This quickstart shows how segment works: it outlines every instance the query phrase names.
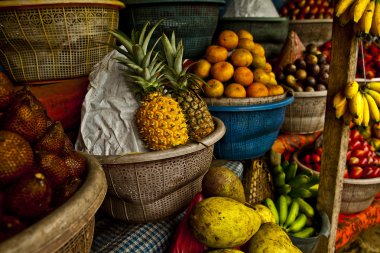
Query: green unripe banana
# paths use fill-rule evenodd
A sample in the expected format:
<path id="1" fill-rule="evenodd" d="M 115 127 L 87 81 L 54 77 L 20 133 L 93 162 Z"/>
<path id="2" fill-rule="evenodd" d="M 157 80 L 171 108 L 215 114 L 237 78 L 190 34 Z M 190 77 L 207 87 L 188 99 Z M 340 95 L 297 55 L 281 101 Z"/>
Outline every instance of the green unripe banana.
<path id="1" fill-rule="evenodd" d="M 308 238 L 312 236 L 313 236 L 313 235 L 315 231 L 316 230 L 312 227 L 305 227 L 305 228 L 298 232 L 290 234 L 292 235 L 292 236 L 300 238 Z"/>
<path id="2" fill-rule="evenodd" d="M 286 182 L 287 182 L 293 178 L 294 178 L 297 172 L 298 166 L 296 162 L 292 161 L 290 164 L 288 169 L 286 173 L 286 180 L 285 178 Z"/>
<path id="3" fill-rule="evenodd" d="M 290 192 L 289 191 L 289 196 L 291 196 L 293 198 L 301 197 L 302 198 L 308 198 L 312 197 L 312 192 L 310 190 L 302 188 L 292 188 Z"/>
<path id="4" fill-rule="evenodd" d="M 292 198 L 288 195 L 284 195 L 286 199 L 287 203 L 287 207 L 288 206 L 292 203 Z"/>
<path id="5" fill-rule="evenodd" d="M 272 199 L 268 198 L 266 198 L 265 200 L 264 198 L 263 204 L 269 208 L 272 213 L 274 217 L 276 225 L 277 224 L 279 224 L 279 215 L 277 210 L 275 204 Z"/>
<path id="6" fill-rule="evenodd" d="M 272 170 L 273 170 L 273 174 L 276 175 L 283 172 L 283 169 L 281 165 L 277 165 L 275 166 L 274 166 Z"/>
<path id="7" fill-rule="evenodd" d="M 291 225 L 295 220 L 299 213 L 299 206 L 298 202 L 293 200 L 290 206 L 287 218 L 285 222 L 285 227 L 287 227 Z"/>
<path id="8" fill-rule="evenodd" d="M 299 175 L 298 175 L 293 178 L 287 182 L 291 187 L 299 187 L 308 183 L 310 179 L 309 176 L 305 175 L 301 175 L 303 174 Z"/>
<path id="9" fill-rule="evenodd" d="M 287 218 L 288 214 L 288 208 L 286 198 L 284 195 L 280 195 L 277 200 L 276 203 L 276 207 L 278 211 L 279 217 L 279 225 L 282 226 L 283 226 Z"/>
<path id="10" fill-rule="evenodd" d="M 276 189 L 277 194 L 281 195 L 288 194 L 291 190 L 291 186 L 287 184 L 285 184 L 281 186 Z"/>
<path id="11" fill-rule="evenodd" d="M 274 183 L 276 187 L 279 187 L 285 185 L 285 180 L 286 174 L 283 172 L 281 172 L 277 174 L 274 177 Z"/>
<path id="12" fill-rule="evenodd" d="M 296 219 L 286 230 L 287 232 L 291 232 L 295 233 L 301 231 L 306 224 L 307 222 L 307 216 L 305 214 L 301 213 Z"/>
<path id="13" fill-rule="evenodd" d="M 295 200 L 299 205 L 299 206 L 301 213 L 303 213 L 308 217 L 312 218 L 314 216 L 315 212 L 312 206 L 303 199 L 301 198 L 296 198 Z"/>

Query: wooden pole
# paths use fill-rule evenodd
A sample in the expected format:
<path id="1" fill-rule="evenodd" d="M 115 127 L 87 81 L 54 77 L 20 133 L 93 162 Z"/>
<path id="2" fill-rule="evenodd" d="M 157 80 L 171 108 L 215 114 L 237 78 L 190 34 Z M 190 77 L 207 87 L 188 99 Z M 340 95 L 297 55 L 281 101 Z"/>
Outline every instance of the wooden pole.
<path id="1" fill-rule="evenodd" d="M 323 151 L 320 178 L 320 184 L 317 207 L 320 210 L 326 212 L 329 217 L 331 226 L 330 235 L 328 240 L 322 238 L 319 244 L 316 252 L 321 253 L 331 253 L 335 252 L 335 246 L 338 217 L 340 211 L 344 172 L 346 165 L 346 157 L 349 134 L 349 127 L 335 117 L 335 111 L 332 106 L 332 101 L 333 97 L 339 90 L 343 89 L 347 82 L 355 80 L 357 60 L 357 41 L 354 33 L 352 23 L 348 24 L 344 27 L 340 27 L 337 18 L 334 17 L 332 33 L 332 44 L 331 61 L 330 65 L 325 123 L 323 134 Z"/>

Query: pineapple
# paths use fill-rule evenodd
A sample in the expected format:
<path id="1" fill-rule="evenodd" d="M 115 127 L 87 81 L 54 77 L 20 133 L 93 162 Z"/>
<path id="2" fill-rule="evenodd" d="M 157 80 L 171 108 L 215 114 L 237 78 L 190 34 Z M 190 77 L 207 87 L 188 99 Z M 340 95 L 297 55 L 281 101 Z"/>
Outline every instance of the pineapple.
<path id="1" fill-rule="evenodd" d="M 165 150 L 176 146 L 185 144 L 188 140 L 187 127 L 185 117 L 177 101 L 174 99 L 164 94 L 163 75 L 164 62 L 159 59 L 159 53 L 152 53 L 159 40 L 159 38 L 152 47 L 148 52 L 148 47 L 149 41 L 155 29 L 161 23 L 159 22 L 145 35 L 149 21 L 144 26 L 141 32 L 136 32 L 132 31 L 131 38 L 116 30 L 110 32 L 127 50 L 117 47 L 113 47 L 126 57 L 117 58 L 120 63 L 128 67 L 127 73 L 132 79 L 137 88 L 137 93 L 143 97 L 135 116 L 136 124 L 142 139 L 151 150 Z"/>
<path id="2" fill-rule="evenodd" d="M 184 47 L 181 39 L 176 48 L 174 31 L 170 42 L 168 38 L 164 33 L 161 38 L 167 63 L 165 70 L 165 75 L 168 86 L 172 88 L 174 92 L 174 96 L 177 100 L 186 117 L 189 137 L 195 141 L 199 141 L 214 131 L 214 123 L 211 115 L 205 102 L 193 88 L 196 87 L 203 82 L 198 76 L 188 72 L 188 67 L 183 69 L 183 61 L 182 63 Z"/>

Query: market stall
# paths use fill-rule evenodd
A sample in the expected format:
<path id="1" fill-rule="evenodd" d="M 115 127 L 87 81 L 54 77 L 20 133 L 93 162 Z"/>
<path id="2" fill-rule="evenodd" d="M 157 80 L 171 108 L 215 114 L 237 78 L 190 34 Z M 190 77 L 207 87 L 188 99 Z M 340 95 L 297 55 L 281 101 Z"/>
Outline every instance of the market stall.
<path id="1" fill-rule="evenodd" d="M 176 1 L 136 0 L 57 1 L 7 1 L 0 1 L 0 156 L 0 252 L 169 252 L 174 253 L 247 252 L 344 252 L 365 230 L 379 225 L 380 157 L 380 84 L 376 79 L 379 67 L 380 4 L 376 1 L 321 0 L 273 1 L 196 0 Z"/>

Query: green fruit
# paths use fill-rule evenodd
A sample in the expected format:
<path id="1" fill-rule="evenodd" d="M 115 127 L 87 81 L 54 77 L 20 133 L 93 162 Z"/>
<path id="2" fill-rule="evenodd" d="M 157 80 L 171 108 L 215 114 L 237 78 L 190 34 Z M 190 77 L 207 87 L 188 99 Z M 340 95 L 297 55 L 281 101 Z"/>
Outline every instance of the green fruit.
<path id="1" fill-rule="evenodd" d="M 277 165 L 273 167 L 273 174 L 276 175 L 280 173 L 283 173 L 283 169 L 281 165 Z"/>
<path id="2" fill-rule="evenodd" d="M 304 214 L 300 214 L 296 219 L 286 230 L 288 232 L 293 232 L 293 233 L 301 231 L 305 226 L 307 222 L 307 216 Z"/>
<path id="3" fill-rule="evenodd" d="M 268 207 L 272 213 L 274 217 L 276 225 L 277 224 L 279 224 L 279 215 L 276 207 L 275 204 L 272 199 L 268 198 L 266 198 L 266 200 L 265 198 L 263 202 L 264 204 L 264 205 Z"/>
<path id="4" fill-rule="evenodd" d="M 266 223 L 262 224 L 260 228 L 248 242 L 248 249 L 247 253 L 302 253 L 298 248 L 293 245 L 288 235 L 283 230 L 281 227 L 273 223 Z"/>
<path id="5" fill-rule="evenodd" d="M 290 206 L 287 218 L 285 222 L 285 225 L 286 227 L 292 224 L 295 220 L 299 213 L 299 206 L 298 202 L 297 202 L 293 200 Z"/>
<path id="6" fill-rule="evenodd" d="M 277 174 L 274 177 L 274 183 L 276 187 L 279 187 L 285 185 L 285 180 L 286 174 L 283 172 L 281 172 Z"/>
<path id="7" fill-rule="evenodd" d="M 276 207 L 278 211 L 279 217 L 279 225 L 282 227 L 285 222 L 288 215 L 288 210 L 286 198 L 284 195 L 280 195 L 277 200 L 276 203 Z"/>
<path id="8" fill-rule="evenodd" d="M 258 230 L 261 224 L 260 216 L 252 209 L 237 201 L 229 198 L 221 197 L 211 197 L 205 199 L 197 204 L 196 205 L 190 215 L 189 220 L 189 226 L 196 239 L 207 246 L 213 248 L 229 248 L 239 246 L 247 242 Z"/>
<path id="9" fill-rule="evenodd" d="M 288 194 L 291 190 L 291 186 L 287 184 L 285 184 L 281 186 L 276 189 L 277 193 L 281 195 Z"/>
<path id="10" fill-rule="evenodd" d="M 287 182 L 293 178 L 294 178 L 297 172 L 298 166 L 296 162 L 292 161 L 290 164 L 288 169 L 286 173 L 286 182 Z"/>
<path id="11" fill-rule="evenodd" d="M 289 196 L 293 197 L 291 198 L 296 198 L 298 197 L 303 198 L 307 198 L 312 197 L 313 194 L 312 193 L 310 190 L 302 188 L 292 188 L 290 192 L 289 191 Z"/>
<path id="12" fill-rule="evenodd" d="M 315 229 L 312 227 L 306 227 L 300 231 L 296 233 L 293 233 L 292 236 L 300 238 L 307 238 L 311 237 L 315 233 Z"/>
<path id="13" fill-rule="evenodd" d="M 305 175 L 304 175 L 300 174 L 302 175 L 298 175 L 291 179 L 287 182 L 291 187 L 300 187 L 300 186 L 304 185 L 309 182 L 309 176 Z"/>
<path id="14" fill-rule="evenodd" d="M 311 218 L 313 217 L 315 213 L 313 207 L 304 200 L 301 198 L 296 198 L 295 200 L 299 205 L 300 211 L 306 215 L 307 217 Z"/>
<path id="15" fill-rule="evenodd" d="M 237 175 L 229 169 L 225 167 L 211 167 L 204 177 L 202 181 L 202 192 L 204 196 L 209 197 L 217 197 L 215 196 L 224 197 L 228 197 L 236 200 L 240 202 L 245 203 L 245 198 L 244 189 L 241 181 Z"/>

